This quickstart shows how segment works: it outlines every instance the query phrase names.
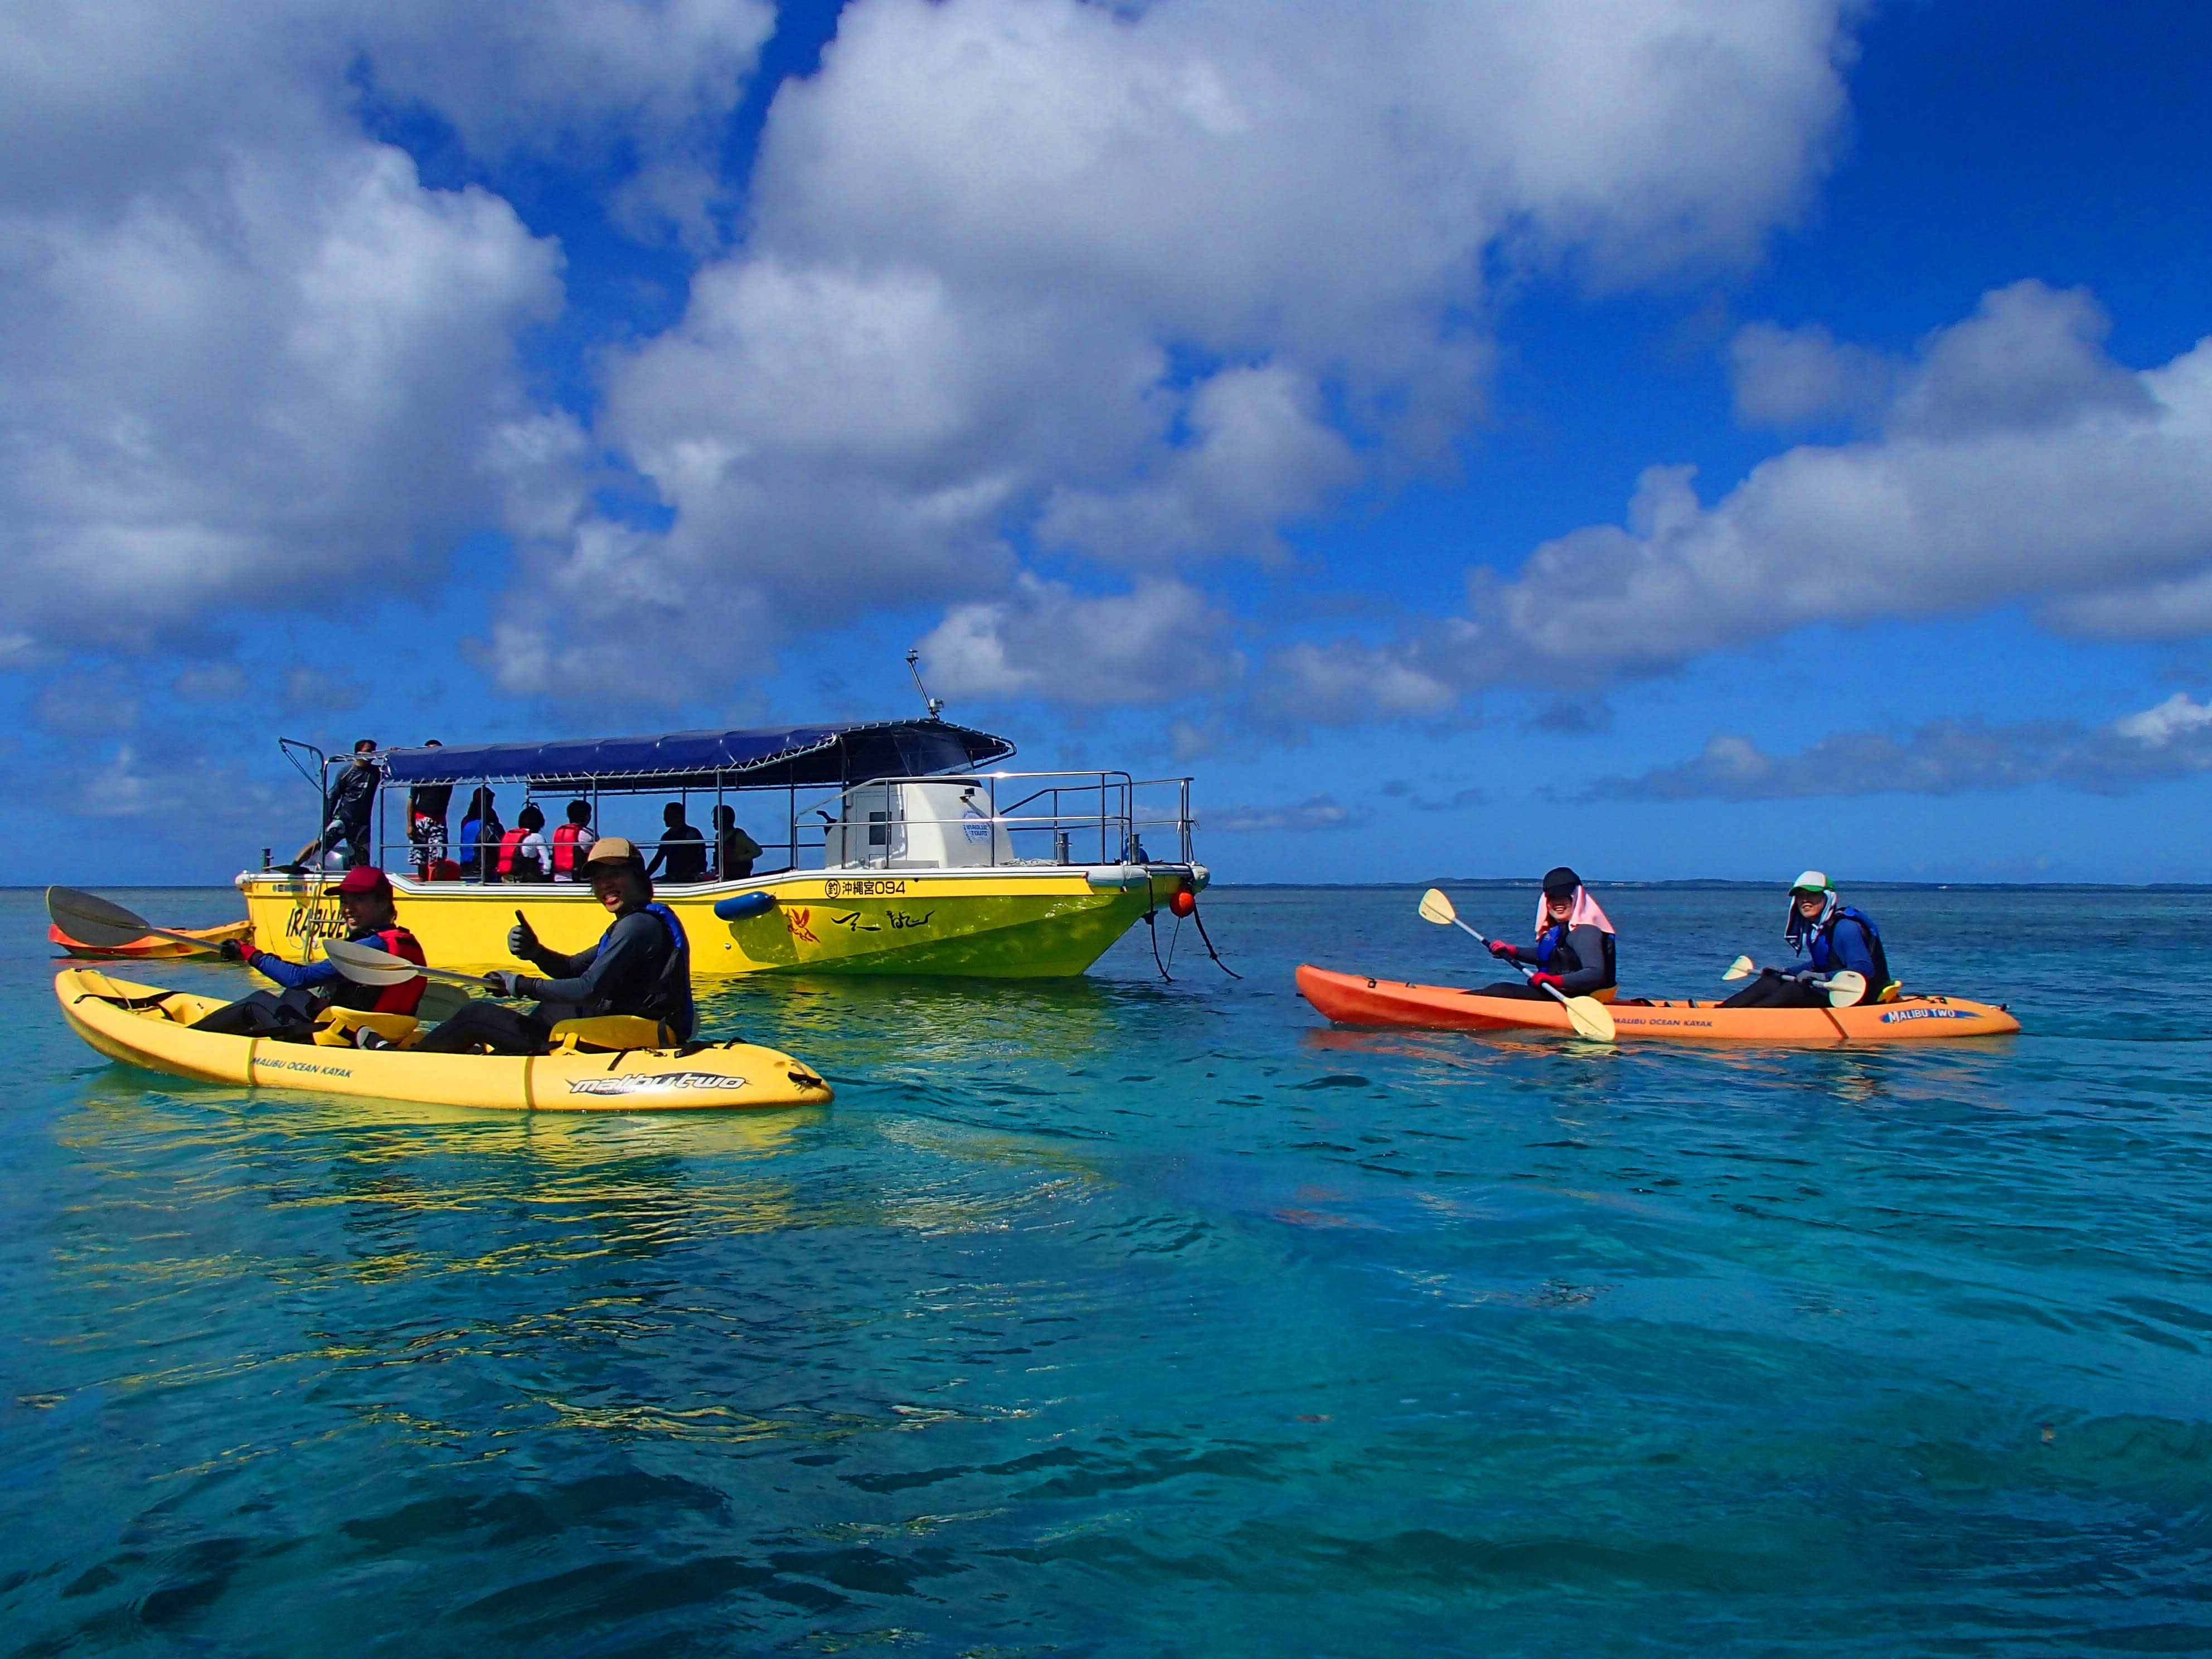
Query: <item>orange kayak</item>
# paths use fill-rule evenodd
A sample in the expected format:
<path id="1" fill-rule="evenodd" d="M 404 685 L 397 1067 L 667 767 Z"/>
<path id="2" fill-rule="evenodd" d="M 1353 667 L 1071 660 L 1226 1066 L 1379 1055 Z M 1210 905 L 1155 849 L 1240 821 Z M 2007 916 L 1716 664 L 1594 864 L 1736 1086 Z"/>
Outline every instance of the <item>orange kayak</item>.
<path id="1" fill-rule="evenodd" d="M 2021 1023 L 2003 1007 L 1947 996 L 1911 995 L 1889 1003 L 1830 1009 L 1723 1009 L 1715 1002 L 1622 1000 L 1607 1005 L 1620 1038 L 1807 1045 L 1929 1041 L 2017 1033 Z M 1565 1009 L 1557 1001 L 1486 997 L 1462 988 L 1389 981 L 1301 965 L 1297 971 L 1297 988 L 1313 1006 L 1333 1022 L 1348 1025 L 1490 1030 L 1530 1030 L 1571 1033 Z"/>
<path id="2" fill-rule="evenodd" d="M 197 947 L 175 939 L 149 936 L 113 947 L 93 946 L 70 938 L 58 925 L 49 922 L 49 940 L 70 956 L 83 958 L 150 960 L 179 959 L 214 955 L 222 943 L 232 939 L 250 946 L 254 929 L 249 919 L 207 928 L 176 929 L 205 943 Z"/>

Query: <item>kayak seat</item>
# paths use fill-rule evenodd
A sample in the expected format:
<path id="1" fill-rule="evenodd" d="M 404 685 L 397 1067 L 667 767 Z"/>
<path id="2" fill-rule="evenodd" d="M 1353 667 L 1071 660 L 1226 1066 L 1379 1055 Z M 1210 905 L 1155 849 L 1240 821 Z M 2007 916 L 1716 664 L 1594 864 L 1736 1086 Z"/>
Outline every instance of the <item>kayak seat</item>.
<path id="1" fill-rule="evenodd" d="M 1874 1000 L 1876 1004 L 1885 1004 L 1897 1002 L 1902 995 L 1902 985 L 1900 981 L 1893 980 L 1884 986 Z"/>
<path id="2" fill-rule="evenodd" d="M 396 1048 L 408 1048 L 419 1039 L 421 1022 L 413 1016 L 368 1012 L 335 1007 L 325 1010 L 318 1019 L 313 1040 L 316 1045 L 350 1048 L 358 1047 L 357 1032 L 364 1028 L 372 1031 Z"/>
<path id="3" fill-rule="evenodd" d="M 608 1015 L 562 1020 L 554 1024 L 549 1033 L 553 1053 L 615 1052 L 674 1047 L 673 1034 L 659 1022 L 639 1016 Z"/>

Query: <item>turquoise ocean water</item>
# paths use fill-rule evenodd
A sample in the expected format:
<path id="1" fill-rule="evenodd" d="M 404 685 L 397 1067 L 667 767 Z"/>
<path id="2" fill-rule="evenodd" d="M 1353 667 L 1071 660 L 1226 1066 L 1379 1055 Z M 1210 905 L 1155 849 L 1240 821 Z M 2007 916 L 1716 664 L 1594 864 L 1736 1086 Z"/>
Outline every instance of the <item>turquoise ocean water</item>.
<path id="1" fill-rule="evenodd" d="M 2009 1002 L 2028 1024 L 2021 1038 L 1883 1052 L 1752 1053 L 1330 1031 L 1292 991 L 1297 961 L 1440 979 L 1489 979 L 1463 939 L 1415 920 L 1410 890 L 1217 891 L 1205 912 L 1241 983 L 1182 943 L 1164 986 L 1139 933 L 1081 983 L 756 982 L 714 996 L 709 1021 L 791 1048 L 835 1080 L 834 1108 L 757 1116 L 531 1118 L 191 1085 L 101 1062 L 58 1018 L 36 895 L 0 893 L 0 1650 L 9 1653 L 619 1655 L 2079 1654 L 2212 1650 L 2212 1073 L 2199 994 L 2212 961 L 2212 896 L 1927 892 L 1867 896 L 1909 982 Z M 1731 955 L 1778 950 L 1779 897 L 1734 892 L 1611 892 L 1630 989 L 1709 993 Z M 234 915 L 232 894 L 117 894 L 162 921 Z M 1466 892 L 1462 908 L 1487 931 L 1525 930 L 1529 896 Z M 238 983 L 223 970 L 169 968 L 171 981 Z"/>

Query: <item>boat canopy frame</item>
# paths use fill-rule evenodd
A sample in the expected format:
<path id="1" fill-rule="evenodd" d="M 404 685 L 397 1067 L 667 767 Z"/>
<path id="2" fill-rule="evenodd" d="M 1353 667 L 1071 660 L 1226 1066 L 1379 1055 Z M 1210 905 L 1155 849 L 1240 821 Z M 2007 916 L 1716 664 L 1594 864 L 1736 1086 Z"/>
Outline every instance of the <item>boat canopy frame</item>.
<path id="1" fill-rule="evenodd" d="M 821 723 L 773 728 L 746 728 L 547 743 L 393 748 L 379 757 L 385 779 L 397 785 L 525 782 L 532 794 L 587 790 L 602 794 L 657 793 L 669 790 L 842 787 L 887 776 L 914 776 L 975 769 L 1013 756 L 1017 747 L 1010 739 L 934 719 Z"/>

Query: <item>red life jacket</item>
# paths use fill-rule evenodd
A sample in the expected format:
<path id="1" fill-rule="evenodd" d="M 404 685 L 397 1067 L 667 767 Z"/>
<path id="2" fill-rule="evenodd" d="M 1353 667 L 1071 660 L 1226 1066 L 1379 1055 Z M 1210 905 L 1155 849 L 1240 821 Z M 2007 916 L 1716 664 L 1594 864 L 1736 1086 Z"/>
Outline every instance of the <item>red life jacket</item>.
<path id="1" fill-rule="evenodd" d="M 496 867 L 497 873 L 502 877 L 512 875 L 520 845 L 530 831 L 518 828 L 506 831 L 501 838 Z"/>
<path id="2" fill-rule="evenodd" d="M 415 1012 L 428 986 L 427 979 L 418 976 L 397 985 L 383 988 L 370 1012 L 411 1015 Z M 410 931 L 396 925 L 375 935 L 380 948 L 419 965 L 426 962 L 422 949 Z"/>
<path id="3" fill-rule="evenodd" d="M 573 874 L 575 868 L 576 847 L 581 826 L 570 823 L 564 823 L 555 830 L 551 837 L 553 870 L 556 874 Z"/>

